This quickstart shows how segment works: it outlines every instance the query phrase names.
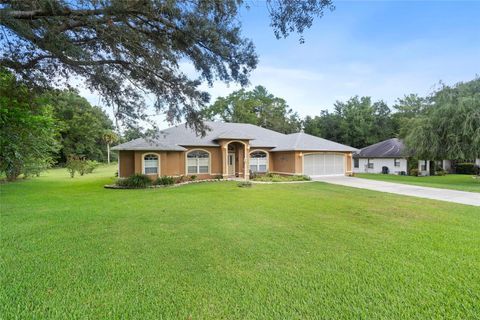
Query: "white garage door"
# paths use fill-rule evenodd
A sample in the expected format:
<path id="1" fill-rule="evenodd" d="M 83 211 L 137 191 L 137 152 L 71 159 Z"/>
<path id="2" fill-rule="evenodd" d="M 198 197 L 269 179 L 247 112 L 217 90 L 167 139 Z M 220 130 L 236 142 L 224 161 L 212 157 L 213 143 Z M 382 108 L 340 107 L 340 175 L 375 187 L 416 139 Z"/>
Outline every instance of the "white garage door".
<path id="1" fill-rule="evenodd" d="M 309 154 L 304 156 L 304 174 L 310 176 L 336 175 L 342 175 L 345 173 L 344 166 L 344 156 L 335 154 Z"/>

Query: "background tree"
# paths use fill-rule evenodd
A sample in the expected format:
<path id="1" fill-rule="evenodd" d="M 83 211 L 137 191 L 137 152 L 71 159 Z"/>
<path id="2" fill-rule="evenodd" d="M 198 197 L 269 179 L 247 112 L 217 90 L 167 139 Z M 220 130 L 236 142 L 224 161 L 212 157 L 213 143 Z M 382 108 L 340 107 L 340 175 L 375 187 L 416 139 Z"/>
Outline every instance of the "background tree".
<path id="1" fill-rule="evenodd" d="M 25 176 L 39 173 L 52 165 L 53 161 L 52 155 L 57 149 L 57 142 L 55 138 L 57 131 L 51 107 L 47 104 L 48 100 L 29 89 L 23 84 L 16 81 L 15 76 L 0 69 L 0 172 L 5 174 L 9 181 L 15 180 L 21 173 Z"/>
<path id="2" fill-rule="evenodd" d="M 444 85 L 430 97 L 431 104 L 421 110 L 417 116 L 412 118 L 408 124 L 409 131 L 405 136 L 405 141 L 408 149 L 424 159 L 468 159 L 472 160 L 480 157 L 480 78 L 450 87 Z"/>
<path id="3" fill-rule="evenodd" d="M 392 119 L 394 130 L 399 136 L 404 137 L 411 131 L 410 125 L 414 122 L 409 121 L 415 118 L 424 113 L 430 105 L 430 99 L 427 97 L 421 97 L 416 94 L 410 94 L 406 95 L 402 98 L 397 99 L 396 103 L 393 107 L 395 111 L 392 115 Z"/>
<path id="4" fill-rule="evenodd" d="M 391 117 L 391 113 L 390 109 L 386 103 L 382 101 L 372 103 L 371 97 L 360 97 L 356 96 L 345 102 L 337 101 L 334 105 L 334 112 L 331 113 L 325 110 L 321 112 L 320 116 L 313 117 L 307 117 L 304 122 L 304 132 L 358 148 L 362 148 L 369 145 L 395 136 L 395 130 L 394 123 Z"/>
<path id="5" fill-rule="evenodd" d="M 226 122 L 249 123 L 257 125 L 265 128 L 284 133 L 289 133 L 298 132 L 301 128 L 301 121 L 297 113 L 293 112 L 284 99 L 278 98 L 271 94 L 262 86 L 256 86 L 252 91 L 239 90 L 232 93 L 226 97 L 220 97 L 209 107 L 204 110 L 205 118 L 210 120 L 219 119 Z"/>
<path id="6" fill-rule="evenodd" d="M 320 116 L 310 117 L 312 116 L 307 116 L 304 121 L 304 132 L 312 135 L 324 138 L 330 140 L 339 142 L 343 140 L 342 136 L 343 134 L 340 124 L 341 124 L 341 120 L 340 116 L 334 113 L 331 113 L 327 110 L 323 110 L 320 112 Z"/>
<path id="7" fill-rule="evenodd" d="M 121 137 L 121 141 L 124 142 L 130 141 L 135 139 L 140 138 L 145 136 L 142 129 L 138 126 L 133 126 L 126 129 Z"/>
<path id="8" fill-rule="evenodd" d="M 110 145 L 113 143 L 117 142 L 119 139 L 118 135 L 114 132 L 110 130 L 108 131 L 106 131 L 103 135 L 103 141 L 106 143 L 107 147 L 107 163 L 110 164 Z"/>
<path id="9" fill-rule="evenodd" d="M 113 123 L 104 111 L 99 107 L 91 106 L 89 102 L 75 91 L 71 90 L 66 90 L 62 91 L 53 91 L 48 94 L 49 103 L 53 106 L 54 115 L 56 119 L 60 131 L 59 140 L 60 148 L 56 156 L 58 162 L 65 163 L 69 155 L 77 155 L 85 157 L 90 160 L 103 161 L 107 160 L 107 155 L 105 151 L 106 144 L 103 138 L 105 131 L 113 130 Z"/>
<path id="10" fill-rule="evenodd" d="M 87 87 L 100 93 L 108 105 L 115 106 L 115 118 L 122 121 L 141 118 L 145 107 L 143 97 L 147 93 L 155 97 L 155 108 L 164 111 L 168 121 L 172 122 L 184 117 L 189 125 L 199 130 L 203 129 L 198 109 L 208 103 L 209 95 L 198 88 L 204 80 L 211 85 L 216 78 L 225 82 L 235 82 L 246 85 L 250 71 L 256 67 L 257 61 L 253 43 L 241 35 L 241 28 L 238 18 L 239 9 L 245 4 L 238 0 L 167 1 L 159 0 L 104 1 L 92 0 L 75 1 L 57 0 L 25 0 L 21 1 L 2 1 L 0 8 L 0 64 L 24 79 L 44 87 L 59 79 L 64 81 L 71 76 L 82 77 Z M 298 0 L 266 0 L 276 38 L 285 37 L 292 32 L 301 33 L 311 26 L 314 18 L 333 8 L 331 0 L 302 1 Z M 181 71 L 180 62 L 190 62 L 199 74 L 199 78 L 191 79 Z"/>

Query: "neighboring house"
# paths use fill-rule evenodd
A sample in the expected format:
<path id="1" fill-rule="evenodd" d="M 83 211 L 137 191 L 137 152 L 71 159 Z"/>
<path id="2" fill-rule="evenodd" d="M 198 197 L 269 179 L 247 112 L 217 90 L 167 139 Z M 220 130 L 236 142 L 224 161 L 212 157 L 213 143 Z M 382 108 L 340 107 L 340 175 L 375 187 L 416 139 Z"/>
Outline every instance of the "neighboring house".
<path id="1" fill-rule="evenodd" d="M 154 139 L 139 138 L 111 148 L 119 152 L 119 177 L 127 177 L 135 173 L 143 173 L 155 178 L 159 176 L 172 176 L 195 175 L 200 179 L 206 179 L 219 176 L 226 178 L 231 177 L 238 177 L 249 179 L 250 173 L 264 173 L 269 172 L 287 175 L 307 175 L 311 176 L 334 175 L 348 175 L 352 173 L 352 152 L 359 151 L 354 148 L 303 133 L 284 134 L 249 124 L 213 122 L 205 122 L 210 129 L 204 137 L 199 136 L 192 130 L 184 125 L 179 125 L 162 131 L 159 136 Z"/>
<path id="2" fill-rule="evenodd" d="M 353 170 L 354 173 L 382 173 L 383 167 L 387 167 L 390 174 L 400 174 L 402 173 L 407 174 L 408 168 L 408 158 L 404 153 L 405 148 L 403 142 L 395 137 L 369 146 L 362 149 L 353 156 L 354 161 Z"/>
<path id="3" fill-rule="evenodd" d="M 413 161 L 406 153 L 403 141 L 397 138 L 391 138 L 366 147 L 357 152 L 353 156 L 354 161 L 353 170 L 354 173 L 382 173 L 384 167 L 388 168 L 388 174 L 409 174 L 408 169 L 408 161 Z M 418 160 L 417 167 L 419 174 L 424 176 L 433 174 L 434 167 L 441 168 L 448 172 L 452 172 L 452 160 L 438 160 L 434 161 L 426 160 Z"/>

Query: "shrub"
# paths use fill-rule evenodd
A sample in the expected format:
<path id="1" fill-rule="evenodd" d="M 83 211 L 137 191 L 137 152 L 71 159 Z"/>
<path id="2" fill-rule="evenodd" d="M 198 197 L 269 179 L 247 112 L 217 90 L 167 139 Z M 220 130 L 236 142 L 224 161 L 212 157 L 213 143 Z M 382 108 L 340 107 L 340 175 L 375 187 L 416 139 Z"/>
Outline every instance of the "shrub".
<path id="1" fill-rule="evenodd" d="M 183 176 L 179 176 L 175 178 L 175 183 L 181 183 L 185 181 L 185 176 L 181 175 Z"/>
<path id="2" fill-rule="evenodd" d="M 163 176 L 158 178 L 157 179 L 154 184 L 159 185 L 173 185 L 175 182 L 175 178 L 173 177 L 167 176 Z"/>
<path id="3" fill-rule="evenodd" d="M 475 164 L 473 163 L 457 163 L 455 166 L 455 172 L 458 174 L 472 174 L 472 175 L 476 173 L 475 168 Z"/>
<path id="4" fill-rule="evenodd" d="M 87 165 L 85 160 L 80 159 L 78 163 L 78 170 L 77 168 L 78 173 L 82 176 L 86 173 L 87 173 Z"/>
<path id="5" fill-rule="evenodd" d="M 74 155 L 70 155 L 67 160 L 65 168 L 66 168 L 69 173 L 71 178 L 74 178 L 76 172 L 80 172 L 79 171 L 82 164 L 81 163 L 82 160 L 79 157 Z"/>
<path id="6" fill-rule="evenodd" d="M 221 175 L 217 175 L 213 178 L 217 180 L 222 180 L 223 178 L 223 176 Z"/>
<path id="7" fill-rule="evenodd" d="M 86 160 L 85 163 L 85 173 L 87 173 L 87 174 L 91 173 L 100 165 L 99 162 L 98 162 L 94 160 Z"/>
<path id="8" fill-rule="evenodd" d="M 197 179 L 197 176 L 195 175 L 191 175 L 190 178 L 191 181 L 193 181 Z"/>
<path id="9" fill-rule="evenodd" d="M 435 173 L 436 176 L 445 176 L 447 173 L 447 171 L 443 170 L 437 170 Z"/>
<path id="10" fill-rule="evenodd" d="M 152 183 L 151 179 L 146 175 L 142 174 L 135 174 L 127 178 L 122 178 L 117 180 L 117 185 L 120 186 L 131 188 L 145 188 L 151 185 Z"/>
<path id="11" fill-rule="evenodd" d="M 418 176 L 419 174 L 419 170 L 416 168 L 414 168 L 410 170 L 410 176 Z"/>
<path id="12" fill-rule="evenodd" d="M 252 187 L 252 183 L 249 181 L 242 181 L 238 183 L 237 186 L 243 188 L 248 188 Z"/>
<path id="13" fill-rule="evenodd" d="M 308 176 L 304 175 L 300 175 L 284 176 L 277 174 L 272 174 L 270 173 L 262 176 L 258 176 L 255 178 L 250 179 L 255 181 L 270 182 L 284 182 L 303 181 L 308 181 L 312 179 Z"/>

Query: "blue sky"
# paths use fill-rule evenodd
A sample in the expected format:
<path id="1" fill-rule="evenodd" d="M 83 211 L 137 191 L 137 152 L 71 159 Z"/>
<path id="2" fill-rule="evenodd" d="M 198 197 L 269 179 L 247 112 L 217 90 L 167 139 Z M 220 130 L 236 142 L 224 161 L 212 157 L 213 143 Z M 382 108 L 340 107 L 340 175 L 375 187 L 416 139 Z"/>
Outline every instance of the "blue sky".
<path id="1" fill-rule="evenodd" d="M 313 27 L 304 33 L 305 43 L 300 45 L 298 35 L 292 34 L 289 38 L 277 40 L 274 36 L 264 2 L 253 0 L 250 10 L 242 12 L 240 18 L 245 36 L 254 41 L 259 58 L 258 68 L 251 74 L 251 86 L 263 85 L 274 94 L 285 99 L 291 107 L 302 116 L 319 114 L 321 109 L 332 109 L 335 100 L 345 100 L 355 95 L 367 95 L 376 100 L 382 99 L 391 104 L 399 97 L 409 93 L 428 94 L 440 80 L 448 84 L 470 80 L 480 73 L 480 1 L 461 2 L 427 1 L 422 2 L 372 1 L 368 2 L 352 1 L 335 1 L 336 9 L 315 21 Z M 213 87 L 203 86 L 212 96 L 212 102 L 218 96 L 226 95 L 239 87 L 215 83 Z M 185 67 L 187 73 L 194 72 Z M 95 104 L 99 101 L 91 96 Z"/>

